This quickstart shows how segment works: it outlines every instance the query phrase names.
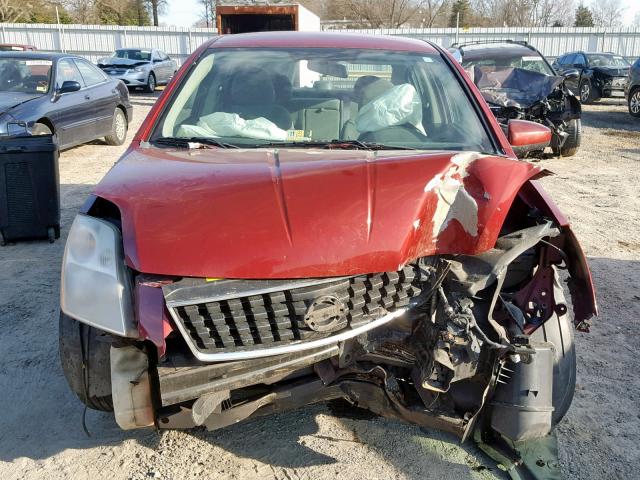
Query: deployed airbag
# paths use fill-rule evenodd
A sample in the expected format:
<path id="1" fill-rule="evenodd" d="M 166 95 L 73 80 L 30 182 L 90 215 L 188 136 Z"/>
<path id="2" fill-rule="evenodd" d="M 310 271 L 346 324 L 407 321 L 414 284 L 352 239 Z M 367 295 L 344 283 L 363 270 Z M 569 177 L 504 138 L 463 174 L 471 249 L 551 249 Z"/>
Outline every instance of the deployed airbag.
<path id="1" fill-rule="evenodd" d="M 511 67 L 497 68 L 491 67 L 475 66 L 472 78 L 487 102 L 499 106 L 509 107 L 526 108 L 546 98 L 564 81 L 563 77 L 548 75 L 524 69 Z"/>
<path id="2" fill-rule="evenodd" d="M 280 129 L 277 125 L 263 117 L 249 120 L 245 120 L 235 113 L 215 112 L 215 113 L 201 117 L 196 125 L 181 125 L 178 131 L 178 136 L 185 137 L 243 137 L 262 140 L 285 141 L 287 138 L 287 131 Z"/>
<path id="3" fill-rule="evenodd" d="M 422 123 L 422 105 L 420 97 L 418 93 L 412 85 L 408 84 L 402 84 L 393 87 L 368 103 L 361 108 L 356 119 L 356 128 L 360 133 L 369 132 L 375 132 L 388 127 L 409 124 L 415 126 L 421 133 L 426 134 Z"/>

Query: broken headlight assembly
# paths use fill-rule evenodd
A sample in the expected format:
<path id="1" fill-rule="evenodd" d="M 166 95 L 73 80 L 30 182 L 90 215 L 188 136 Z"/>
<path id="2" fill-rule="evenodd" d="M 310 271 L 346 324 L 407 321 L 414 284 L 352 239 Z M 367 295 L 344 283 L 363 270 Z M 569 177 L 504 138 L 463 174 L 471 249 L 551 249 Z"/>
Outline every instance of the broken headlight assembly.
<path id="1" fill-rule="evenodd" d="M 77 215 L 70 230 L 63 259 L 61 289 L 61 308 L 64 313 L 84 323 L 117 335 L 128 337 L 137 337 L 137 331 L 133 320 L 132 299 L 130 283 L 124 260 L 121 236 L 117 228 L 109 222 L 84 215 Z"/>

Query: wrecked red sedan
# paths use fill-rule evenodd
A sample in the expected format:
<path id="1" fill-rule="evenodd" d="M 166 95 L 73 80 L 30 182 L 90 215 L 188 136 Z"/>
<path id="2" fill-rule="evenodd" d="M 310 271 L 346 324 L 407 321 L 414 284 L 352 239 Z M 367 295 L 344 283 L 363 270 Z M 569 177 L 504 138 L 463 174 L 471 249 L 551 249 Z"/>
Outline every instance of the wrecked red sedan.
<path id="1" fill-rule="evenodd" d="M 217 37 L 195 52 L 162 94 L 128 150 L 97 187 L 70 228 L 62 267 L 60 345 L 63 370 L 73 391 L 88 407 L 113 411 L 121 428 L 221 428 L 245 419 L 337 398 L 382 415 L 446 431 L 497 450 L 503 444 L 546 438 L 570 407 L 575 385 L 574 326 L 585 330 L 596 306 L 588 265 L 567 221 L 536 181 L 545 171 L 516 159 L 512 147 L 535 148 L 550 141 L 550 130 L 538 124 L 513 120 L 505 136 L 479 93 L 452 57 L 433 43 L 406 39 L 338 34 L 278 32 Z"/>

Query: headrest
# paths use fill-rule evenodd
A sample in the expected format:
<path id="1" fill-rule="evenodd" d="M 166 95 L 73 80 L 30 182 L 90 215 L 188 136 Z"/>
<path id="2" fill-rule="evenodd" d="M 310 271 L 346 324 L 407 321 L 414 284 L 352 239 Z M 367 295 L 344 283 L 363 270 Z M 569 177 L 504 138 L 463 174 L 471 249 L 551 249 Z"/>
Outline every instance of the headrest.
<path id="1" fill-rule="evenodd" d="M 390 81 L 383 79 L 378 78 L 367 85 L 363 87 L 362 91 L 361 100 L 361 107 L 367 104 L 373 100 L 379 97 L 394 87 Z"/>
<path id="2" fill-rule="evenodd" d="M 275 100 L 275 94 L 274 87 L 269 74 L 265 70 L 257 68 L 238 71 L 233 77 L 231 89 L 231 103 L 235 105 L 262 105 L 273 104 Z"/>

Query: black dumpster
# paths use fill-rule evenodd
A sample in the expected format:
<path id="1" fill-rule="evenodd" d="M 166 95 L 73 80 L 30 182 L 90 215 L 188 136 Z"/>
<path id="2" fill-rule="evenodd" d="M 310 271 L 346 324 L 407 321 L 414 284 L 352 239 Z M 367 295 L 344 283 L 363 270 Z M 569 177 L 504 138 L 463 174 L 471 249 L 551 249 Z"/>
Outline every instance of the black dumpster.
<path id="1" fill-rule="evenodd" d="M 51 243 L 60 236 L 60 195 L 58 161 L 58 151 L 55 135 L 37 136 L 0 137 L 0 244 L 4 245 L 8 242 L 21 239 L 48 238 Z"/>

